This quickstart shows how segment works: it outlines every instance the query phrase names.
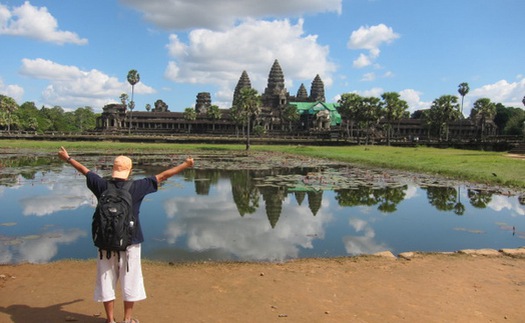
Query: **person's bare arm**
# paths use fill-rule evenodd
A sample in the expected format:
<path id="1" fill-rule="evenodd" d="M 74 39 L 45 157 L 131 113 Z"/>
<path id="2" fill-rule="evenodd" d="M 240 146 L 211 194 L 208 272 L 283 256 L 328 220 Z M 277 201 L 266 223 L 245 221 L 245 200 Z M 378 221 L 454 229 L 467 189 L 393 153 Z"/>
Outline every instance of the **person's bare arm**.
<path id="1" fill-rule="evenodd" d="M 194 162 L 193 158 L 189 157 L 184 162 L 176 166 L 166 170 L 156 175 L 157 182 L 159 183 L 166 180 L 171 177 L 187 168 L 192 167 L 193 167 L 194 163 Z"/>
<path id="2" fill-rule="evenodd" d="M 73 166 L 75 169 L 84 175 L 86 175 L 90 170 L 79 162 L 75 160 L 70 157 L 67 151 L 63 146 L 59 150 L 58 154 L 59 158 Z"/>

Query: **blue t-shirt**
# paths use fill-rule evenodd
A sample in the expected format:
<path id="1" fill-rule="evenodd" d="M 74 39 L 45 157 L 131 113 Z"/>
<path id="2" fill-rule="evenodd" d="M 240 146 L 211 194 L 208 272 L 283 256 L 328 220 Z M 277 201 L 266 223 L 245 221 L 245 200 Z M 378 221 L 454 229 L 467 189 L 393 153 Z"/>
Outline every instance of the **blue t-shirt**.
<path id="1" fill-rule="evenodd" d="M 134 232 L 132 238 L 132 244 L 142 243 L 144 239 L 141 227 L 140 217 L 139 216 L 141 203 L 146 195 L 157 191 L 158 187 L 158 183 L 155 176 L 148 177 L 132 181 L 132 184 L 129 190 L 132 197 L 133 205 L 133 211 L 136 219 Z M 107 189 L 108 184 L 108 180 L 91 171 L 86 174 L 86 180 L 87 186 L 93 193 L 96 197 L 98 199 L 103 192 Z M 117 187 L 121 187 L 125 181 L 117 179 L 115 180 Z"/>

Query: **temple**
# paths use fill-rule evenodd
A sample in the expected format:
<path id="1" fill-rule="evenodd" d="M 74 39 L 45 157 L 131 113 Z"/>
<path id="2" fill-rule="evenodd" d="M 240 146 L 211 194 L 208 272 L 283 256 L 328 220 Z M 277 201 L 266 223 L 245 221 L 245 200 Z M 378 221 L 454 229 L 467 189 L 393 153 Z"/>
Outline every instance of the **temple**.
<path id="1" fill-rule="evenodd" d="M 260 96 L 262 105 L 259 113 L 253 121 L 253 130 L 259 135 L 263 134 L 277 137 L 283 135 L 301 135 L 318 138 L 329 138 L 356 137 L 358 141 L 365 136 L 379 141 L 384 140 L 385 134 L 380 124 L 386 122 L 380 119 L 377 127 L 370 127 L 364 135 L 363 130 L 350 128 L 354 120 L 343 120 L 338 110 L 339 104 L 326 102 L 324 84 L 320 76 L 316 75 L 312 81 L 309 94 L 304 84 L 300 85 L 295 96 L 289 93 L 285 85 L 285 77 L 279 62 L 275 60 L 268 74 L 267 85 Z M 212 102 L 210 92 L 197 93 L 194 109 L 196 115 L 190 116 L 184 112 L 170 112 L 168 104 L 161 100 L 156 101 L 151 111 L 129 111 L 125 103 L 112 103 L 103 107 L 103 112 L 96 122 L 96 130 L 105 133 L 123 133 L 129 131 L 135 134 L 153 134 L 168 135 L 182 133 L 221 135 L 239 135 L 239 129 L 245 126 L 234 114 L 242 88 L 252 88 L 248 73 L 243 70 L 234 90 L 231 107 L 226 109 L 211 110 Z M 400 119 L 395 124 L 396 138 L 403 140 L 417 140 L 421 138 L 429 137 L 429 131 L 421 117 Z M 479 131 L 475 120 L 461 119 L 448 123 L 450 137 L 475 138 Z M 489 135 L 494 134 L 496 128 L 493 122 L 488 122 L 484 130 Z"/>
<path id="2" fill-rule="evenodd" d="M 285 77 L 279 62 L 275 60 L 269 72 L 267 85 L 261 95 L 261 113 L 257 116 L 255 124 L 261 127 L 268 134 L 290 131 L 292 128 L 306 131 L 328 129 L 341 124 L 341 117 L 337 111 L 337 103 L 325 103 L 324 85 L 319 75 L 316 75 L 311 84 L 310 95 L 303 84 L 300 85 L 296 96 L 291 96 L 285 86 Z M 220 118 L 210 116 L 207 112 L 212 105 L 211 95 L 207 92 L 197 93 L 195 107 L 196 116 L 194 120 L 187 118 L 183 112 L 170 112 L 167 104 L 161 100 L 156 100 L 154 108 L 150 111 L 128 111 L 126 103 L 114 103 L 104 106 L 102 114 L 97 120 L 97 130 L 104 132 L 124 132 L 130 129 L 134 132 L 147 133 L 163 133 L 167 134 L 188 132 L 197 133 L 215 133 L 220 134 L 235 133 L 240 125 L 231 117 L 231 109 L 219 109 Z M 252 88 L 248 73 L 243 71 L 235 88 L 231 106 L 235 107 L 242 88 Z M 285 109 L 295 109 L 299 117 L 297 121 L 292 125 L 284 119 Z"/>

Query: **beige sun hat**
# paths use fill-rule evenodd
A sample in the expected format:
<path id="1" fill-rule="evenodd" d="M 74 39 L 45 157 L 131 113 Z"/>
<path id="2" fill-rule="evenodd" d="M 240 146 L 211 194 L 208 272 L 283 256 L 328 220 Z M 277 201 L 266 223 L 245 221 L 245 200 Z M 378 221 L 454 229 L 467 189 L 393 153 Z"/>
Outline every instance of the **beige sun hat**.
<path id="1" fill-rule="evenodd" d="M 112 177 L 115 178 L 124 179 L 128 179 L 130 172 L 132 168 L 132 162 L 130 158 L 122 155 L 115 158 L 113 166 Z"/>

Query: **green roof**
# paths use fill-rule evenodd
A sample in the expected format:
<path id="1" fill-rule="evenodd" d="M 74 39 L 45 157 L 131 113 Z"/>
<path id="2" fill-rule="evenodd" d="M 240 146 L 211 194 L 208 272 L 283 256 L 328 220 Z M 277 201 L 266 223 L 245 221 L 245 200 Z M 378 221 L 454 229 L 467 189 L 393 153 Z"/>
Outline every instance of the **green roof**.
<path id="1" fill-rule="evenodd" d="M 319 111 L 326 110 L 330 111 L 331 125 L 336 125 L 340 124 L 342 119 L 341 116 L 337 110 L 338 104 L 336 103 L 329 103 L 317 101 L 318 102 L 289 102 L 290 105 L 294 105 L 297 109 L 299 114 L 305 114 L 305 113 L 313 115 Z"/>

